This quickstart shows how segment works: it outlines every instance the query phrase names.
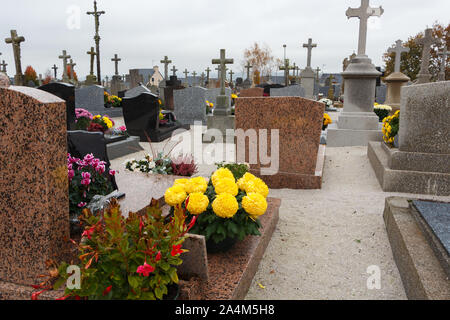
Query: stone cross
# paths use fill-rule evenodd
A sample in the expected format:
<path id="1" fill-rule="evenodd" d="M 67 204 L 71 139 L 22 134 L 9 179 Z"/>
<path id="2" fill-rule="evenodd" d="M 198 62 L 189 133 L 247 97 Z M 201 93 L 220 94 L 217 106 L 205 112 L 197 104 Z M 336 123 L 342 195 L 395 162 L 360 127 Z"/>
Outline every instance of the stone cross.
<path id="1" fill-rule="evenodd" d="M 203 71 L 201 75 L 200 86 L 203 86 L 204 84 L 205 78 L 205 74 Z"/>
<path id="2" fill-rule="evenodd" d="M 440 73 L 439 74 L 438 81 L 445 81 L 446 70 L 446 66 L 449 52 L 446 44 L 443 49 L 444 50 L 438 53 L 442 60 L 441 63 Z"/>
<path id="3" fill-rule="evenodd" d="M 307 48 L 308 52 L 307 59 L 307 67 L 311 68 L 311 63 L 312 49 L 317 47 L 317 44 L 312 43 L 312 39 L 310 38 L 309 37 L 308 43 L 303 44 L 303 48 Z"/>
<path id="4" fill-rule="evenodd" d="M 10 38 L 6 38 L 5 41 L 8 44 L 12 44 L 16 69 L 15 81 L 15 85 L 19 86 L 23 86 L 24 84 L 24 77 L 22 73 L 21 62 L 21 56 L 20 43 L 25 41 L 25 38 L 22 36 L 18 36 L 16 30 L 11 30 L 10 33 L 11 33 L 11 37 Z"/>
<path id="5" fill-rule="evenodd" d="M 173 68 L 171 70 L 173 74 L 171 75 L 176 76 L 176 72 L 179 70 L 175 68 L 177 67 L 173 66 Z"/>
<path id="6" fill-rule="evenodd" d="M 190 72 L 189 73 L 187 69 L 186 68 L 184 72 L 183 72 L 185 76 L 185 83 L 188 84 L 188 75 Z"/>
<path id="7" fill-rule="evenodd" d="M 59 56 L 60 57 L 58 58 L 63 60 L 63 82 L 67 82 L 68 81 L 67 66 L 67 60 L 71 58 L 71 56 L 67 54 L 66 50 L 63 50 L 63 54 Z"/>
<path id="8" fill-rule="evenodd" d="M 90 55 L 90 76 L 93 76 L 94 74 L 94 61 L 96 54 L 95 50 L 94 52 L 94 47 L 91 47 L 91 50 L 86 53 L 89 55 Z"/>
<path id="9" fill-rule="evenodd" d="M 285 85 L 288 86 L 289 84 L 289 74 L 291 69 L 292 71 L 294 67 L 289 65 L 289 59 L 285 59 L 285 63 L 284 66 L 280 66 L 279 69 L 280 70 L 284 70 L 285 76 Z"/>
<path id="10" fill-rule="evenodd" d="M 114 58 L 111 59 L 111 61 L 115 62 L 115 75 L 117 76 L 119 75 L 118 70 L 118 62 L 122 60 L 121 59 L 120 57 L 119 59 L 117 54 L 115 54 Z"/>
<path id="11" fill-rule="evenodd" d="M 74 68 L 76 65 L 77 64 L 73 62 L 73 59 L 70 59 L 70 63 L 69 63 L 71 74 L 70 76 L 73 81 L 75 81 L 74 72 L 75 74 L 74 69 Z"/>
<path id="12" fill-rule="evenodd" d="M 193 78 L 193 86 L 197 85 L 196 84 L 196 78 L 197 72 L 195 71 L 192 72 Z"/>
<path id="13" fill-rule="evenodd" d="M 165 55 L 164 60 L 162 60 L 159 62 L 164 64 L 165 78 L 165 80 L 168 80 L 168 65 L 172 63 L 172 61 L 168 59 L 167 55 L 166 57 Z"/>
<path id="14" fill-rule="evenodd" d="M 388 49 L 388 52 L 391 53 L 395 53 L 395 61 L 394 72 L 396 73 L 401 72 L 401 54 L 404 52 L 409 52 L 410 50 L 409 48 L 405 47 L 402 46 L 402 40 L 397 40 L 396 43 L 396 45 Z"/>
<path id="15" fill-rule="evenodd" d="M 236 74 L 232 71 L 234 70 L 230 70 L 229 74 L 230 76 L 230 83 L 234 82 L 233 81 L 233 74 Z"/>
<path id="16" fill-rule="evenodd" d="M 316 69 L 316 79 L 318 83 L 319 81 L 319 74 L 321 70 L 318 66 Z"/>
<path id="17" fill-rule="evenodd" d="M 223 96 L 225 95 L 225 91 L 226 73 L 226 65 L 229 64 L 234 64 L 234 59 L 226 59 L 226 53 L 225 49 L 221 49 L 220 52 L 220 59 L 214 59 L 212 60 L 212 64 L 217 64 L 221 70 L 220 71 L 220 76 L 221 90 L 220 95 Z"/>
<path id="18" fill-rule="evenodd" d="M 2 60 L 2 64 L 0 64 L 1 67 L 2 65 L 2 72 L 7 73 L 6 66 L 9 64 L 5 63 L 5 60 Z"/>
<path id="19" fill-rule="evenodd" d="M 358 8 L 349 8 L 346 12 L 348 19 L 355 17 L 360 19 L 359 37 L 358 48 L 358 55 L 365 55 L 366 53 L 367 27 L 368 20 L 371 16 L 375 16 L 380 17 L 384 13 L 384 9 L 380 6 L 379 8 L 371 8 L 368 0 L 361 0 L 361 6 Z"/>
<path id="20" fill-rule="evenodd" d="M 249 61 L 248 61 L 246 66 L 243 68 L 247 69 L 247 79 L 250 79 L 250 69 L 253 68 L 252 64 L 251 66 Z"/>
<path id="21" fill-rule="evenodd" d="M 429 69 L 430 56 L 431 46 L 434 44 L 439 44 L 439 40 L 434 38 L 432 32 L 433 30 L 429 28 L 425 30 L 425 34 L 423 38 L 416 40 L 416 43 L 423 46 L 421 68 L 417 78 L 418 78 L 417 84 L 421 84 L 430 82 L 431 76 Z"/>
<path id="22" fill-rule="evenodd" d="M 54 66 L 52 68 L 54 71 L 54 77 L 56 81 L 57 78 L 57 70 L 58 68 L 55 63 Z"/>
<path id="23" fill-rule="evenodd" d="M 100 47 L 99 42 L 100 44 L 99 27 L 100 23 L 99 22 L 99 17 L 107 12 L 103 11 L 98 11 L 97 8 L 97 3 L 98 2 L 94 1 L 94 11 L 90 12 L 87 12 L 87 15 L 93 15 L 95 20 L 95 34 L 94 38 L 96 45 L 97 68 L 97 76 L 98 84 L 101 84 L 101 73 L 100 54 Z"/>
<path id="24" fill-rule="evenodd" d="M 210 76 L 210 72 L 212 71 L 209 67 L 205 70 L 206 72 L 206 81 L 209 82 Z"/>

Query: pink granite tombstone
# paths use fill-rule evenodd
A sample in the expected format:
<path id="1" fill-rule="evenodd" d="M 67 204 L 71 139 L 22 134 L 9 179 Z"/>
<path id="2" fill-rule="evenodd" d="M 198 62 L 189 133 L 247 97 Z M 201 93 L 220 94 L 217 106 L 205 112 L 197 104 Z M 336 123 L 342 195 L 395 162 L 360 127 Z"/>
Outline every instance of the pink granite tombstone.
<path id="1" fill-rule="evenodd" d="M 11 86 L 7 88 L 0 88 L 0 191 L 0 299 L 7 299 L 18 297 L 13 293 L 22 292 L 32 284 L 38 283 L 38 275 L 47 273 L 45 262 L 50 259 L 59 260 L 70 234 L 68 214 L 69 210 L 67 170 L 66 109 L 64 101 L 46 92 L 26 87 Z"/>
<path id="2" fill-rule="evenodd" d="M 246 97 L 263 97 L 264 93 L 264 88 L 255 87 L 255 88 L 244 89 L 240 91 L 239 97 L 241 98 Z"/>
<path id="3" fill-rule="evenodd" d="M 321 189 L 322 173 L 324 161 L 325 147 L 320 145 L 320 139 L 323 121 L 324 104 L 299 97 L 266 97 L 264 98 L 238 98 L 236 105 L 236 129 L 243 129 L 245 134 L 250 129 L 256 130 L 256 136 L 260 137 L 261 130 L 267 129 L 267 140 L 261 141 L 259 137 L 257 142 L 249 143 L 248 137 L 245 144 L 241 142 L 238 134 L 236 141 L 238 160 L 240 156 L 245 155 L 245 161 L 251 164 L 251 172 L 263 178 L 270 188 L 313 189 Z M 277 170 L 269 175 L 263 175 L 261 169 L 270 167 L 261 164 L 261 154 L 264 150 L 263 146 L 267 144 L 267 155 L 272 156 L 271 130 L 279 129 L 279 165 Z M 256 163 L 250 162 L 249 151 L 253 156 L 257 156 Z"/>

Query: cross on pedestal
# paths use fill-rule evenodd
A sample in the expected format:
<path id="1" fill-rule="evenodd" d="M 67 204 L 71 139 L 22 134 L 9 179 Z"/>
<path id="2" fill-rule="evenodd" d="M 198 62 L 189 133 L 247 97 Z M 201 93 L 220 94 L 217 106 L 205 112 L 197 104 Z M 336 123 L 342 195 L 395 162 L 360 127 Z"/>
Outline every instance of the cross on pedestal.
<path id="1" fill-rule="evenodd" d="M 187 69 L 186 68 L 184 72 L 183 72 L 185 76 L 185 83 L 188 84 L 188 75 L 190 72 L 189 73 Z"/>
<path id="2" fill-rule="evenodd" d="M 5 60 L 2 60 L 2 64 L 0 64 L 1 67 L 2 65 L 2 72 L 7 73 L 6 66 L 9 64 L 5 63 Z"/>
<path id="3" fill-rule="evenodd" d="M 70 69 L 71 75 L 70 73 L 70 78 L 74 81 L 75 81 L 74 72 L 74 66 L 76 66 L 76 62 L 75 64 L 71 58 L 70 60 L 70 64 L 69 62 Z"/>
<path id="4" fill-rule="evenodd" d="M 279 69 L 280 70 L 284 70 L 285 76 L 285 85 L 288 86 L 289 84 L 289 73 L 291 69 L 292 71 L 294 67 L 289 65 L 289 59 L 285 59 L 285 63 L 284 66 L 280 66 Z"/>
<path id="5" fill-rule="evenodd" d="M 212 71 L 209 67 L 205 70 L 206 72 L 206 82 L 209 82 L 210 76 L 210 72 Z"/>
<path id="6" fill-rule="evenodd" d="M 91 47 L 91 50 L 86 53 L 89 55 L 90 55 L 90 75 L 91 77 L 94 76 L 94 60 L 96 55 L 97 55 L 94 49 L 94 47 Z"/>
<path id="7" fill-rule="evenodd" d="M 55 63 L 54 66 L 52 68 L 54 71 L 54 78 L 56 81 L 57 77 L 57 70 L 58 68 Z"/>
<path id="8" fill-rule="evenodd" d="M 418 78 L 417 84 L 421 84 L 430 82 L 431 76 L 429 69 L 430 56 L 431 46 L 434 44 L 439 44 L 439 40 L 434 38 L 432 32 L 434 31 L 430 28 L 425 30 L 425 34 L 423 38 L 416 40 L 416 43 L 423 46 L 421 68 L 417 78 Z"/>
<path id="9" fill-rule="evenodd" d="M 319 74 L 321 70 L 318 66 L 316 69 L 316 77 L 317 83 L 319 80 Z"/>
<path id="10" fill-rule="evenodd" d="M 174 76 L 176 76 L 176 72 L 179 70 L 175 68 L 177 67 L 173 66 L 172 70 L 171 68 L 172 74 Z"/>
<path id="11" fill-rule="evenodd" d="M 401 72 L 401 54 L 404 52 L 409 52 L 410 50 L 409 48 L 405 47 L 402 46 L 402 40 L 397 40 L 395 46 L 392 47 L 388 49 L 389 54 L 390 53 L 394 53 L 395 55 L 395 59 L 394 72 L 396 73 Z"/>
<path id="12" fill-rule="evenodd" d="M 67 66 L 67 60 L 71 58 L 71 56 L 67 54 L 66 50 L 63 50 L 62 52 L 63 54 L 59 56 L 60 57 L 58 58 L 63 60 L 63 82 L 67 82 L 68 81 Z"/>
<path id="13" fill-rule="evenodd" d="M 220 95 L 223 96 L 225 95 L 225 91 L 226 73 L 226 65 L 229 64 L 234 64 L 234 59 L 227 59 L 226 57 L 226 53 L 225 49 L 221 49 L 220 52 L 220 59 L 213 59 L 211 64 L 215 64 L 219 65 L 220 71 L 220 76 L 221 90 Z"/>
<path id="14" fill-rule="evenodd" d="M 11 30 L 10 32 L 11 36 L 10 38 L 6 38 L 5 41 L 8 44 L 12 44 L 16 69 L 16 73 L 14 82 L 16 86 L 21 86 L 25 85 L 24 82 L 24 77 L 22 73 L 21 62 L 21 56 L 20 43 L 25 41 L 25 38 L 22 36 L 18 36 L 16 30 Z"/>
<path id="15" fill-rule="evenodd" d="M 118 58 L 118 55 L 116 54 L 113 56 L 115 57 L 110 60 L 113 61 L 115 64 L 115 75 L 117 76 L 119 75 L 118 70 L 118 62 L 121 61 L 121 58 Z"/>
<path id="16" fill-rule="evenodd" d="M 203 86 L 204 84 L 205 77 L 205 73 L 203 71 L 201 75 L 200 86 Z"/>
<path id="17" fill-rule="evenodd" d="M 307 68 L 311 68 L 311 63 L 312 49 L 317 47 L 317 44 L 312 43 L 312 38 L 310 38 L 309 37 L 308 42 L 309 43 L 303 44 L 303 48 L 307 48 L 308 52 L 307 57 Z"/>
<path id="18" fill-rule="evenodd" d="M 168 65 L 172 63 L 172 61 L 168 59 L 168 56 L 165 56 L 163 61 L 162 59 L 161 61 L 159 62 L 164 64 L 165 77 L 165 80 L 168 80 Z"/>
<path id="19" fill-rule="evenodd" d="M 248 61 L 246 66 L 243 68 L 247 69 L 247 79 L 250 80 L 250 69 L 253 68 L 252 64 L 251 66 L 249 61 Z"/>
<path id="20" fill-rule="evenodd" d="M 438 81 L 445 81 L 447 59 L 448 59 L 448 55 L 450 52 L 446 49 L 448 49 L 446 44 L 443 49 L 444 50 L 438 53 L 438 54 L 441 58 L 441 63 L 440 72 L 438 77 Z"/>
<path id="21" fill-rule="evenodd" d="M 103 11 L 98 11 L 97 8 L 97 3 L 98 2 L 94 1 L 94 11 L 91 12 L 87 12 L 87 15 L 91 15 L 94 16 L 95 24 L 95 34 L 94 38 L 96 45 L 97 68 L 97 76 L 98 84 L 101 84 L 101 73 L 100 54 L 100 49 L 99 42 L 100 44 L 99 27 L 100 23 L 99 22 L 99 17 L 107 12 Z"/>
<path id="22" fill-rule="evenodd" d="M 234 70 L 230 70 L 229 74 L 230 76 L 230 83 L 234 82 L 233 81 L 233 74 L 236 74 L 232 71 Z"/>
<path id="23" fill-rule="evenodd" d="M 365 55 L 366 53 L 367 27 L 367 23 L 369 18 L 373 16 L 379 17 L 385 12 L 381 5 L 379 8 L 371 8 L 369 4 L 369 0 L 361 0 L 361 6 L 358 8 L 349 8 L 346 12 L 348 19 L 355 17 L 360 19 L 359 37 L 358 48 L 358 55 Z"/>
<path id="24" fill-rule="evenodd" d="M 197 75 L 196 71 L 194 71 L 192 72 L 193 78 L 193 86 L 197 85 L 196 84 L 196 75 Z"/>

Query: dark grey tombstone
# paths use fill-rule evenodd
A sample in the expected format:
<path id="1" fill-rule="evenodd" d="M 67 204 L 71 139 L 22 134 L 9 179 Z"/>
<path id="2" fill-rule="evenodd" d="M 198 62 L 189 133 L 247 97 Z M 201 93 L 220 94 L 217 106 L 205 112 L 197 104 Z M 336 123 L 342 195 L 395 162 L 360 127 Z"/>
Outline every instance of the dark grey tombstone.
<path id="1" fill-rule="evenodd" d="M 76 117 L 75 112 L 75 88 L 72 84 L 57 82 L 53 82 L 39 87 L 38 89 L 45 91 L 54 95 L 66 101 L 67 126 L 67 130 L 73 130 L 75 126 Z"/>

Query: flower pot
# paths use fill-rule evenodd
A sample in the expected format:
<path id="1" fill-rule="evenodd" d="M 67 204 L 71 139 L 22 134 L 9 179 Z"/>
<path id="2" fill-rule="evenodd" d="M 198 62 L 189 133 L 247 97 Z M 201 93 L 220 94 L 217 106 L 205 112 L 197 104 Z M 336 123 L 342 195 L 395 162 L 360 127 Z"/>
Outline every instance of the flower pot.
<path id="1" fill-rule="evenodd" d="M 169 301 L 172 300 L 178 300 L 180 293 L 180 286 L 177 284 L 173 284 L 168 286 L 168 294 L 163 297 L 163 300 Z"/>
<path id="2" fill-rule="evenodd" d="M 209 239 L 206 243 L 207 252 L 210 253 L 215 253 L 226 252 L 230 250 L 236 243 L 239 239 L 231 238 L 226 238 L 226 239 L 218 243 L 211 239 Z"/>
<path id="3" fill-rule="evenodd" d="M 325 131 L 327 129 L 328 125 L 323 125 L 322 127 L 322 131 Z"/>

